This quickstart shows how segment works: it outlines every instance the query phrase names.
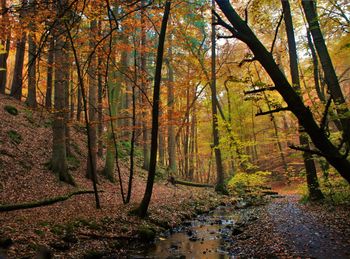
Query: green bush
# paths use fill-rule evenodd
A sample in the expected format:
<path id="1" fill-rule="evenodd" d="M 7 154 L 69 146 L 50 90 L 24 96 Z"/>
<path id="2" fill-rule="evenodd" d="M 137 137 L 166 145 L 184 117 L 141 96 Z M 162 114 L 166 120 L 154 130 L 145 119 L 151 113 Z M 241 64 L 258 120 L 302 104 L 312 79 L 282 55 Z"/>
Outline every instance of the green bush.
<path id="1" fill-rule="evenodd" d="M 262 189 L 263 186 L 267 184 L 268 178 L 271 174 L 270 172 L 260 171 L 256 171 L 258 172 L 250 173 L 238 173 L 231 178 L 228 183 L 228 188 L 231 193 L 241 196 L 244 196 L 248 194 L 259 194 Z"/>
<path id="2" fill-rule="evenodd" d="M 19 113 L 16 107 L 8 105 L 6 105 L 5 107 L 4 105 L 4 110 L 8 112 L 8 113 L 12 115 L 17 116 Z"/>
<path id="3" fill-rule="evenodd" d="M 22 140 L 22 136 L 17 132 L 13 130 L 9 130 L 8 132 L 7 130 L 7 134 L 8 136 L 14 144 L 20 144 Z"/>
<path id="4" fill-rule="evenodd" d="M 69 155 L 68 157 L 67 155 L 68 168 L 73 171 L 77 170 L 79 168 L 80 164 L 80 160 L 78 159 L 73 155 Z"/>

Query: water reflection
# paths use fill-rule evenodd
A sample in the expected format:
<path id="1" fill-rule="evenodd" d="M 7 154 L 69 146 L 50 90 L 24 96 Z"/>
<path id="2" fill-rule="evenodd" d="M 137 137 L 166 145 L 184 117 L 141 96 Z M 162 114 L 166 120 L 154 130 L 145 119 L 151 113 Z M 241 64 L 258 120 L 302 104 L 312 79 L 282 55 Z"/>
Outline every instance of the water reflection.
<path id="1" fill-rule="evenodd" d="M 230 248 L 232 245 L 233 240 L 232 235 L 232 230 L 236 223 L 242 221 L 244 216 L 241 211 L 234 210 L 232 207 L 218 207 L 217 209 L 206 215 L 201 215 L 191 221 L 186 222 L 183 226 L 179 228 L 164 234 L 154 245 L 149 247 L 142 251 L 133 252 L 130 258 L 196 258 L 219 259 L 235 258 L 233 254 L 230 254 Z"/>

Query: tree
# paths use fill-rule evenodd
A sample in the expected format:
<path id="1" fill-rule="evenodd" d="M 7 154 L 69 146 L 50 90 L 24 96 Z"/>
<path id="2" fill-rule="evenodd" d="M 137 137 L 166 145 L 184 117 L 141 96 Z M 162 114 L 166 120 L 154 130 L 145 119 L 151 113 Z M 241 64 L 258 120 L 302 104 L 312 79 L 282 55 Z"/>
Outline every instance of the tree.
<path id="1" fill-rule="evenodd" d="M 33 22 L 32 21 L 29 25 L 30 31 L 28 34 L 28 93 L 27 102 L 28 106 L 34 108 L 37 106 L 36 95 L 36 86 L 37 82 L 36 77 L 36 61 L 37 49 L 35 37 L 35 27 Z M 31 0 L 29 2 L 29 8 L 31 9 L 27 10 L 31 13 L 30 20 L 34 20 L 36 13 L 34 2 L 35 1 Z"/>
<path id="2" fill-rule="evenodd" d="M 53 129 L 53 148 L 51 164 L 51 168 L 55 174 L 57 174 L 60 180 L 68 183 L 74 185 L 74 181 L 68 170 L 68 166 L 66 149 L 66 138 L 65 103 L 65 90 L 68 83 L 69 75 L 69 70 L 67 70 L 69 63 L 67 48 L 68 41 L 66 40 L 64 22 L 65 17 L 62 17 L 58 22 L 55 30 L 55 34 L 58 35 L 56 39 L 55 56 L 56 61 L 54 87 L 54 118 L 52 127 Z M 57 16 L 60 17 L 66 8 L 65 3 L 57 3 Z"/>
<path id="3" fill-rule="evenodd" d="M 90 141 L 92 157 L 89 156 L 87 162 L 87 177 L 92 179 L 93 174 L 92 170 L 95 169 L 96 171 L 97 148 L 96 127 L 96 121 L 97 99 L 97 63 L 96 54 L 92 54 L 90 63 L 88 71 L 89 79 L 89 106 L 88 104 L 89 110 L 89 114 L 90 132 L 89 130 L 90 137 Z M 94 51 L 96 33 L 97 31 L 97 21 L 93 20 L 90 24 L 90 47 L 91 51 Z"/>
<path id="4" fill-rule="evenodd" d="M 10 48 L 10 29 L 4 30 L 5 38 L 0 38 L 0 93 L 5 94 L 6 85 L 7 81 L 7 60 Z M 8 15 L 6 9 L 6 0 L 1 0 L 1 11 L 0 11 L 2 18 L 1 16 L 1 21 L 5 22 L 4 23 L 4 24 L 8 24 L 9 23 L 8 19 Z"/>
<path id="5" fill-rule="evenodd" d="M 54 57 L 55 39 L 53 35 L 51 35 L 51 36 L 49 39 L 49 45 L 47 61 L 47 72 L 46 87 L 45 106 L 46 108 L 50 110 L 52 107 L 52 95 L 53 75 Z"/>
<path id="6" fill-rule="evenodd" d="M 24 28 L 21 28 L 21 36 L 17 39 L 16 44 L 16 51 L 15 64 L 13 78 L 12 82 L 10 95 L 19 100 L 21 100 L 22 96 L 23 78 L 23 69 L 25 50 L 27 36 L 25 31 Z M 19 15 L 19 20 L 23 22 L 24 16 L 24 10 L 26 5 L 26 1 L 22 0 Z"/>
<path id="7" fill-rule="evenodd" d="M 347 158 L 347 154 L 344 155 L 328 138 L 323 128 L 317 124 L 309 108 L 306 107 L 298 94 L 289 83 L 284 74 L 283 74 L 274 60 L 271 54 L 258 39 L 247 24 L 237 13 L 228 0 L 224 0 L 220 1 L 216 0 L 218 5 L 230 24 L 226 23 L 217 13 L 216 15 L 218 24 L 226 28 L 233 36 L 242 41 L 248 46 L 254 55 L 254 59 L 260 62 L 274 83 L 274 87 L 283 98 L 287 104 L 289 109 L 297 118 L 300 124 L 309 135 L 317 150 L 307 150 L 310 152 L 324 156 L 331 165 L 335 167 L 340 174 L 350 183 L 350 163 Z"/>
<path id="8" fill-rule="evenodd" d="M 289 55 L 290 65 L 290 69 L 292 80 L 292 84 L 296 91 L 297 92 L 301 92 L 300 82 L 299 78 L 298 61 L 296 45 L 294 34 L 293 24 L 289 1 L 287 0 L 281 0 L 283 9 L 285 25 L 287 34 Z M 323 198 L 323 195 L 319 187 L 316 168 L 315 163 L 313 159 L 311 154 L 307 152 L 303 152 L 303 158 L 306 171 L 307 184 L 309 193 L 310 200 L 318 200 Z M 301 130 L 299 125 L 299 139 L 300 145 L 307 149 L 310 149 L 309 140 L 307 135 Z"/>
<path id="9" fill-rule="evenodd" d="M 148 175 L 146 188 L 143 199 L 137 211 L 138 215 L 141 217 L 145 217 L 147 213 L 148 208 L 151 198 L 152 194 L 155 175 L 156 171 L 157 157 L 158 137 L 159 115 L 160 89 L 161 81 L 164 49 L 164 45 L 168 20 L 170 11 L 171 3 L 170 1 L 166 1 L 159 39 L 158 47 L 157 52 L 156 67 L 154 85 L 153 95 L 152 118 L 151 146 L 150 163 L 149 171 Z"/>
<path id="10" fill-rule="evenodd" d="M 146 48 L 147 39 L 146 34 L 146 26 L 145 28 L 146 23 L 145 4 L 145 0 L 141 0 L 141 48 L 140 52 L 141 66 L 141 87 L 142 91 L 141 95 L 142 113 L 142 126 L 143 148 L 143 169 L 149 170 L 150 157 L 149 142 L 148 144 L 149 138 L 149 132 L 147 128 L 147 111 L 146 106 L 148 105 L 147 100 L 147 71 Z"/>
<path id="11" fill-rule="evenodd" d="M 167 130 L 168 149 L 169 165 L 168 167 L 170 172 L 174 174 L 177 170 L 176 159 L 176 149 L 175 134 L 173 116 L 174 118 L 174 100 L 175 102 L 174 93 L 174 73 L 172 63 L 173 60 L 172 41 L 171 35 L 170 34 L 169 39 L 168 57 L 166 61 L 168 77 L 167 84 L 167 99 L 168 113 L 167 111 L 168 117 L 168 132 Z"/>
<path id="12" fill-rule="evenodd" d="M 316 11 L 316 2 L 312 0 L 303 0 L 302 4 L 304 11 L 309 27 L 318 56 L 319 56 L 324 73 L 326 82 L 332 98 L 336 106 L 337 113 L 338 113 L 340 122 L 341 122 L 344 141 L 347 143 L 348 148 L 350 148 L 350 117 L 348 116 L 349 112 L 350 112 L 348 108 L 337 77 L 334 67 L 322 34 Z"/>
<path id="13" fill-rule="evenodd" d="M 225 188 L 224 185 L 224 170 L 222 162 L 221 152 L 219 147 L 220 141 L 218 125 L 217 99 L 216 88 L 216 39 L 215 22 L 214 24 L 215 18 L 213 13 L 212 18 L 212 46 L 211 81 L 210 85 L 211 87 L 212 117 L 213 137 L 213 145 L 215 156 L 217 175 L 217 180 L 215 188 L 217 192 L 223 192 Z M 216 1 L 212 0 L 212 9 L 215 13 L 215 2 Z"/>

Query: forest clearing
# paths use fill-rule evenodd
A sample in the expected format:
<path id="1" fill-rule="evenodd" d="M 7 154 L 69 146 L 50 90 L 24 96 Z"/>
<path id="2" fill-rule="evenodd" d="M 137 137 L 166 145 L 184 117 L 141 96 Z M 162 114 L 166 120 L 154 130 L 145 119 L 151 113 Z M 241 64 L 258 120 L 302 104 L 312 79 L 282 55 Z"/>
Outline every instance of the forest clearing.
<path id="1" fill-rule="evenodd" d="M 347 0 L 243 0 L 239 1 L 221 0 L 167 0 L 103 1 L 75 0 L 0 0 L 0 258 L 350 258 L 350 62 L 350 5 Z"/>

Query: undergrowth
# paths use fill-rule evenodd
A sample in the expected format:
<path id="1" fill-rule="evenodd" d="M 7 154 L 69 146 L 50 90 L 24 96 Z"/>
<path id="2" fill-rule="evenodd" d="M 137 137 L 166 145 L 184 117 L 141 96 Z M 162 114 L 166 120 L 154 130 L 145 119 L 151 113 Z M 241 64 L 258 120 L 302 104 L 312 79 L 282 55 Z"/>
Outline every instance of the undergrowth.
<path id="1" fill-rule="evenodd" d="M 320 184 L 320 188 L 325 198 L 324 198 L 323 202 L 327 204 L 336 205 L 350 205 L 350 185 L 332 169 L 331 169 L 319 179 Z M 309 198 L 308 194 L 307 185 L 305 184 L 301 186 L 302 197 L 301 202 L 304 203 L 309 202 Z"/>

